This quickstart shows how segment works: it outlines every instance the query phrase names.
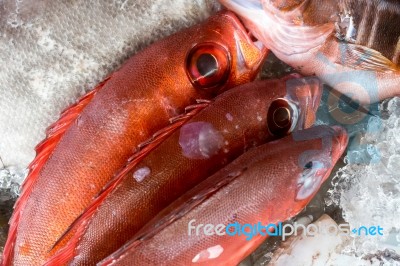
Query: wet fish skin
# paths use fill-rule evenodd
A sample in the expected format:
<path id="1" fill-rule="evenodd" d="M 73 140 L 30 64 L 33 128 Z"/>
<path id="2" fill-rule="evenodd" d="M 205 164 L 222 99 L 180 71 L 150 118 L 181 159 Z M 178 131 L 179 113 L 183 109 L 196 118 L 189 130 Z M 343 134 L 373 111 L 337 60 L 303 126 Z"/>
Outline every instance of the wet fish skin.
<path id="1" fill-rule="evenodd" d="M 216 98 L 211 104 L 187 122 L 139 162 L 134 162 L 127 166 L 129 171 L 125 171 L 118 184 L 106 197 L 104 201 L 96 202 L 93 215 L 84 214 L 85 218 L 76 225 L 82 229 L 67 246 L 48 261 L 46 265 L 62 265 L 68 262 L 69 265 L 93 265 L 118 249 L 130 239 L 151 219 L 181 195 L 250 148 L 283 136 L 284 134 L 274 132 L 268 117 L 281 107 L 271 103 L 284 100 L 296 105 L 298 116 L 292 116 L 290 130 L 309 128 L 314 122 L 323 87 L 317 78 L 302 78 L 298 75 L 291 75 L 280 80 L 266 80 L 249 83 L 230 90 Z"/>
<path id="2" fill-rule="evenodd" d="M 291 66 L 304 75 L 317 75 L 321 80 L 341 93 L 364 105 L 368 105 L 400 94 L 398 85 L 400 81 L 400 68 L 396 65 L 398 53 L 398 44 L 394 44 L 393 62 L 379 52 L 383 52 L 388 55 L 386 46 L 380 46 L 378 42 L 385 43 L 381 38 L 375 38 L 377 30 L 371 31 L 365 29 L 369 27 L 360 22 L 360 36 L 354 42 L 337 38 L 335 31 L 340 24 L 339 15 L 341 11 L 350 6 L 349 1 L 320 1 L 316 0 L 294 1 L 285 0 L 281 1 L 251 0 L 220 0 L 221 3 L 241 16 L 248 29 L 272 51 L 280 59 Z M 378 0 L 374 2 L 378 11 L 388 5 L 396 5 L 391 1 Z M 365 30 L 370 34 L 368 43 L 364 42 Z M 398 25 L 400 16 L 395 16 Z M 378 51 L 372 49 L 383 49 Z M 361 9 L 357 8 L 356 12 Z"/>
<path id="3" fill-rule="evenodd" d="M 193 234 L 188 235 L 188 223 L 194 219 L 194 225 L 204 224 L 227 224 L 237 222 L 241 224 L 256 224 L 260 222 L 265 225 L 284 221 L 294 216 L 301 211 L 317 192 L 322 183 L 327 179 L 334 165 L 345 149 L 347 144 L 347 135 L 343 128 L 337 127 L 318 126 L 298 132 L 279 140 L 265 144 L 249 151 L 187 193 L 167 208 L 154 219 L 126 245 L 97 265 L 136 265 L 140 263 L 148 265 L 236 265 L 256 248 L 267 236 L 254 236 L 251 240 L 247 240 L 245 235 L 238 236 Z"/>
<path id="4" fill-rule="evenodd" d="M 168 37 L 154 44 L 131 58 L 117 71 L 86 96 L 63 116 L 50 130 L 52 137 L 40 144 L 37 149 L 38 154 L 30 167 L 31 172 L 27 179 L 11 220 L 9 237 L 5 247 L 2 265 L 38 265 L 43 263 L 55 243 L 99 191 L 125 163 L 137 145 L 168 124 L 170 118 L 180 113 L 198 98 L 210 98 L 231 87 L 254 79 L 266 53 L 266 49 L 255 45 L 233 13 L 225 11 L 210 18 L 205 22 Z M 194 86 L 189 78 L 186 61 L 189 52 L 198 49 L 202 44 L 207 44 L 208 52 L 213 53 L 219 49 L 229 54 L 215 57 L 219 60 L 226 55 L 226 62 L 218 62 L 224 75 L 211 88 Z"/>

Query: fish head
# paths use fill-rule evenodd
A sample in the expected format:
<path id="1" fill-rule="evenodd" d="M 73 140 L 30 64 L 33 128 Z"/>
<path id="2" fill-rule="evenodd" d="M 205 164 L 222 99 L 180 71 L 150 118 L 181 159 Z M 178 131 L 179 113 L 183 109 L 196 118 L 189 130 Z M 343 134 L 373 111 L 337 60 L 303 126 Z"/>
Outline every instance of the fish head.
<path id="1" fill-rule="evenodd" d="M 336 126 L 331 127 L 327 126 L 318 126 L 294 132 L 285 150 L 288 155 L 288 170 L 291 174 L 285 174 L 281 181 L 279 179 L 278 190 L 286 194 L 282 201 L 282 206 L 287 206 L 287 211 L 290 212 L 289 216 L 293 216 L 303 209 L 319 190 L 321 186 L 328 178 L 333 168 L 347 147 L 348 139 L 347 132 L 342 127 Z"/>
<path id="2" fill-rule="evenodd" d="M 323 183 L 327 180 L 335 165 L 345 150 L 348 142 L 348 137 L 345 129 L 337 126 L 330 127 L 330 126 L 321 125 L 302 130 L 295 131 L 290 135 L 278 140 L 266 144 L 255 149 L 254 154 L 250 155 L 246 165 L 246 171 L 252 171 L 251 176 L 262 176 L 268 181 L 264 184 L 269 188 L 264 193 L 268 193 L 268 197 L 270 204 L 266 207 L 268 210 L 268 216 L 272 223 L 276 223 L 284 221 L 298 214 L 312 199 L 318 192 Z"/>
<path id="3" fill-rule="evenodd" d="M 281 59 L 285 56 L 305 53 L 323 44 L 329 35 L 331 35 L 335 27 L 335 23 L 338 19 L 339 10 L 338 1 L 297 0 L 296 0 L 219 0 L 224 6 L 238 14 L 250 32 Z"/>
<path id="4" fill-rule="evenodd" d="M 205 23 L 192 34 L 197 36 L 186 56 L 186 73 L 193 86 L 197 89 L 218 94 L 228 89 L 253 80 L 258 74 L 260 68 L 267 54 L 268 50 L 261 42 L 253 39 L 233 12 L 227 11 L 222 11 L 208 19 Z"/>
<path id="5" fill-rule="evenodd" d="M 272 135 L 280 136 L 291 133 L 291 132 L 311 127 L 314 123 L 316 118 L 316 113 L 319 106 L 322 94 L 322 84 L 318 78 L 314 77 L 302 77 L 297 74 L 292 74 L 280 80 L 284 83 L 284 90 L 285 95 L 271 102 L 268 110 L 267 117 L 268 129 Z"/>

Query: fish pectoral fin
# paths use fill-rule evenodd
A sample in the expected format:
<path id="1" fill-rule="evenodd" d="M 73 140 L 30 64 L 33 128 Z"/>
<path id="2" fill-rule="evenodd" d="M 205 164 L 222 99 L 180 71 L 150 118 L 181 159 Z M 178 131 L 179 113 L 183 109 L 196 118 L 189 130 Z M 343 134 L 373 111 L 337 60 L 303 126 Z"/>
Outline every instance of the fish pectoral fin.
<path id="1" fill-rule="evenodd" d="M 350 68 L 364 70 L 368 71 L 383 72 L 394 72 L 399 70 L 398 66 L 391 61 L 379 52 L 373 49 L 363 46 L 349 43 L 341 42 L 339 45 L 340 55 L 337 59 L 337 63 L 345 66 Z"/>

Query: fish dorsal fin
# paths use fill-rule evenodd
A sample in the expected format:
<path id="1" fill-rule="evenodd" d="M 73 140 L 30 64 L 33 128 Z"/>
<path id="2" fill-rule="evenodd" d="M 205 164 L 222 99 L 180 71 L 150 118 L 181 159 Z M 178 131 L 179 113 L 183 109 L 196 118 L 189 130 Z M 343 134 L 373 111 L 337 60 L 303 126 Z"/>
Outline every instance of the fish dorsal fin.
<path id="1" fill-rule="evenodd" d="M 32 191 L 41 170 L 53 152 L 63 135 L 77 118 L 85 107 L 90 103 L 94 96 L 105 84 L 111 77 L 111 76 L 100 83 L 92 90 L 83 96 L 74 104 L 63 111 L 62 112 L 60 118 L 46 129 L 46 138 L 35 147 L 36 155 L 35 159 L 28 165 L 29 173 L 25 180 L 21 186 L 21 194 L 14 206 L 14 212 L 9 223 L 10 225 L 8 238 L 4 248 L 3 257 L 0 265 L 11 265 L 12 263 L 17 231 L 17 226 L 25 205 Z"/>
<path id="2" fill-rule="evenodd" d="M 223 174 L 211 179 L 208 179 L 192 189 L 162 211 L 149 222 L 129 241 L 119 249 L 99 263 L 98 265 L 109 265 L 113 261 L 121 257 L 127 250 L 132 249 L 138 246 L 143 242 L 151 238 L 166 227 L 179 219 L 209 198 L 242 174 L 246 170 L 246 166 L 242 170 L 233 172 L 228 174 Z"/>
<path id="3" fill-rule="evenodd" d="M 126 165 L 118 171 L 114 178 L 107 183 L 81 215 L 78 216 L 75 220 L 53 246 L 55 247 L 73 232 L 73 236 L 69 240 L 67 244 L 63 247 L 54 255 L 49 258 L 44 265 L 49 266 L 63 265 L 66 264 L 73 259 L 74 255 L 75 249 L 80 239 L 86 230 L 86 226 L 95 212 L 108 195 L 117 188 L 118 184 L 120 184 L 128 172 L 132 170 L 146 155 L 157 147 L 177 129 L 207 106 L 209 105 L 210 101 L 204 100 L 200 100 L 197 104 L 188 106 L 185 113 L 169 120 L 171 124 L 157 132 L 148 140 L 138 145 L 138 149 L 128 160 Z"/>
<path id="4" fill-rule="evenodd" d="M 398 67 L 391 61 L 379 52 L 364 46 L 349 43 L 345 42 L 339 42 L 340 55 L 342 55 L 336 59 L 339 61 L 335 63 L 344 65 L 350 68 L 378 72 L 384 72 L 388 73 L 398 71 Z"/>

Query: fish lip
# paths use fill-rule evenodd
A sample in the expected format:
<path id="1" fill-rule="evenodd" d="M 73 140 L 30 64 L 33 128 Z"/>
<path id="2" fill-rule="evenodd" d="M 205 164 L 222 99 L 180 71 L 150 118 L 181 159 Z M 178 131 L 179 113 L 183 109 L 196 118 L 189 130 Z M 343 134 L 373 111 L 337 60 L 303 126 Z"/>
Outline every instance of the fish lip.
<path id="1" fill-rule="evenodd" d="M 233 12 L 229 10 L 224 10 L 220 12 L 232 21 L 235 28 L 244 35 L 247 42 L 257 48 L 260 52 L 260 54 L 265 54 L 268 49 L 259 39 L 253 40 L 251 37 L 256 38 L 251 32 L 245 25 L 239 17 Z"/>
<path id="2" fill-rule="evenodd" d="M 316 113 L 318 108 L 319 108 L 322 97 L 323 89 L 323 85 L 321 81 L 316 77 L 313 77 L 309 79 L 313 79 L 316 80 L 316 86 L 311 86 L 310 91 L 312 98 L 312 108 L 315 113 Z"/>
<path id="3" fill-rule="evenodd" d="M 349 139 L 348 136 L 347 132 L 343 127 L 334 125 L 336 126 L 332 126 L 332 128 L 334 131 L 334 138 L 338 144 L 339 145 L 334 145 L 332 152 L 332 156 L 334 156 L 336 160 L 337 159 L 339 159 L 335 157 L 340 157 L 346 149 L 347 148 L 348 140 Z"/>

